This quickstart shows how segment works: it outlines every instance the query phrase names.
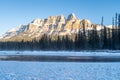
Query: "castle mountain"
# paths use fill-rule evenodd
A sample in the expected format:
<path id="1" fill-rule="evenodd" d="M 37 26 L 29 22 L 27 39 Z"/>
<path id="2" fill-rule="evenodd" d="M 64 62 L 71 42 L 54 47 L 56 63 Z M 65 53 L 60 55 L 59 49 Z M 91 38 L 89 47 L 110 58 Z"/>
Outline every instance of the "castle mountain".
<path id="1" fill-rule="evenodd" d="M 91 30 L 95 29 L 98 30 L 102 29 L 102 26 L 96 24 L 92 24 L 89 20 L 85 19 L 81 20 L 76 17 L 74 13 L 73 13 L 71 14 L 66 18 L 62 15 L 56 16 L 49 16 L 48 18 L 44 19 L 34 19 L 33 21 L 26 25 L 22 25 L 15 29 L 12 29 L 8 31 L 4 34 L 3 35 L 1 39 L 1 41 L 23 41 L 21 40 L 29 41 L 35 38 L 39 39 L 40 38 L 45 34 L 50 35 L 48 36 L 52 36 L 53 40 L 55 36 L 64 36 L 68 35 L 71 36 L 78 33 L 79 31 L 83 32 L 83 26 L 85 30 Z"/>

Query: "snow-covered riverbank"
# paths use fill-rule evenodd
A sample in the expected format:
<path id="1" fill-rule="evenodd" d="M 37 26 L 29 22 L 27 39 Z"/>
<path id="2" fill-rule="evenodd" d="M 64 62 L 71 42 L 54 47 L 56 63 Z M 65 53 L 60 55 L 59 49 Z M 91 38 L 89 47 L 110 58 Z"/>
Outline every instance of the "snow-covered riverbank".
<path id="1" fill-rule="evenodd" d="M 120 50 L 101 50 L 97 51 L 82 51 L 78 52 L 72 51 L 0 51 L 0 55 L 58 55 L 63 56 L 61 55 L 66 56 L 68 56 L 66 55 L 71 56 L 83 56 L 81 55 L 86 56 L 120 56 Z"/>

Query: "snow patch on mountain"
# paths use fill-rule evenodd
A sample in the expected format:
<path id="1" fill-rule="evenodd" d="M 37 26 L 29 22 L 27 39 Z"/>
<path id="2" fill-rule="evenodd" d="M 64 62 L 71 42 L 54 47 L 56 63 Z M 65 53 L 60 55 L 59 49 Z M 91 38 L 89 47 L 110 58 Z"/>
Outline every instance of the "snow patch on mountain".
<path id="1" fill-rule="evenodd" d="M 77 19 L 74 13 L 72 13 L 68 16 L 67 20 L 69 21 L 70 20 L 75 21 L 73 20 Z"/>
<path id="2" fill-rule="evenodd" d="M 15 32 L 16 30 L 17 29 L 13 28 L 8 31 L 9 32 Z"/>
<path id="3" fill-rule="evenodd" d="M 3 33 L 2 38 L 6 38 L 7 39 L 17 35 L 23 32 L 27 27 L 27 25 L 21 25 L 17 28 L 15 28 L 8 30 L 4 35 Z"/>

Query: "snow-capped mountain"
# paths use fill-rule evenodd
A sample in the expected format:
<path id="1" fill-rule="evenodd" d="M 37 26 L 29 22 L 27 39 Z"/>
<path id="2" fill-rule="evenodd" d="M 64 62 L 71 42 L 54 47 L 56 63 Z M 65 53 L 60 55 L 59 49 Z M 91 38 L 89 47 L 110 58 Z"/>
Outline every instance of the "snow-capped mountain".
<path id="1" fill-rule="evenodd" d="M 24 31 L 27 27 L 27 25 L 20 25 L 18 28 L 14 28 L 8 31 L 4 34 L 3 33 L 3 38 L 7 38 L 6 39 L 10 38 L 14 36 L 16 36 Z"/>
<path id="2" fill-rule="evenodd" d="M 38 38 L 45 34 L 52 35 L 58 35 L 62 36 L 65 35 L 69 35 L 73 34 L 78 33 L 78 31 L 83 29 L 83 25 L 84 25 L 86 30 L 91 30 L 96 27 L 97 30 L 103 29 L 102 28 L 100 25 L 92 24 L 89 20 L 85 19 L 81 20 L 77 18 L 76 17 L 74 13 L 73 13 L 69 15 L 67 19 L 62 15 L 58 16 L 49 16 L 48 18 L 44 19 L 35 19 L 27 25 L 22 25 L 20 26 L 16 29 L 14 29 L 14 28 L 8 31 L 4 34 L 3 35 L 1 40 L 24 40 L 22 39 L 27 40 L 29 40 L 34 38 Z"/>

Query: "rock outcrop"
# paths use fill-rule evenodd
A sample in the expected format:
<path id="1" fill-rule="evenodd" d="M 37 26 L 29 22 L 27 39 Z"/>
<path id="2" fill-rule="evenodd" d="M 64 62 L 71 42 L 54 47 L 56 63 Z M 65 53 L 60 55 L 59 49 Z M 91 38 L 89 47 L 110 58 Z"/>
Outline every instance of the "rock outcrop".
<path id="1" fill-rule="evenodd" d="M 74 13 L 73 13 L 69 15 L 67 19 L 62 15 L 58 16 L 51 16 L 45 19 L 36 19 L 32 21 L 32 22 L 27 25 L 22 25 L 16 29 L 13 29 L 9 31 L 4 34 L 1 40 L 15 40 L 16 38 L 20 38 L 19 40 L 23 39 L 27 39 L 26 38 L 30 40 L 32 40 L 34 38 L 38 38 L 42 36 L 43 34 L 54 35 L 61 35 L 59 36 L 70 35 L 76 33 L 83 28 L 84 25 L 86 31 L 87 30 L 93 29 L 92 25 L 91 27 L 92 23 L 88 20 L 87 19 L 81 20 L 77 18 L 76 17 Z M 98 27 L 100 27 L 99 25 Z"/>

